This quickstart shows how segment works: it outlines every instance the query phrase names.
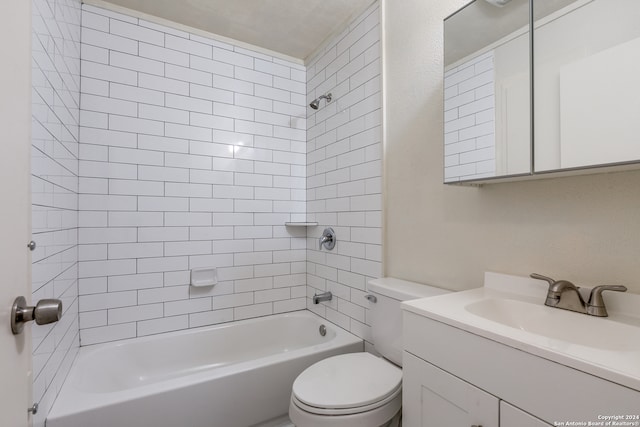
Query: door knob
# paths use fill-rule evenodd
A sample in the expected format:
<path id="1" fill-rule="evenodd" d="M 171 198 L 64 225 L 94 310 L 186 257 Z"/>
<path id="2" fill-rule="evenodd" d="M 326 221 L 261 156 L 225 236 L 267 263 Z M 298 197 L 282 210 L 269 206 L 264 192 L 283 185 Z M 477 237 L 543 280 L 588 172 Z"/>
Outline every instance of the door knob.
<path id="1" fill-rule="evenodd" d="M 23 330 L 25 322 L 34 320 L 38 325 L 42 325 L 57 322 L 62 316 L 62 302 L 57 299 L 43 299 L 38 302 L 35 307 L 31 306 L 27 306 L 26 299 L 22 296 L 16 298 L 12 307 L 11 320 L 11 327 L 14 335 L 20 334 Z"/>

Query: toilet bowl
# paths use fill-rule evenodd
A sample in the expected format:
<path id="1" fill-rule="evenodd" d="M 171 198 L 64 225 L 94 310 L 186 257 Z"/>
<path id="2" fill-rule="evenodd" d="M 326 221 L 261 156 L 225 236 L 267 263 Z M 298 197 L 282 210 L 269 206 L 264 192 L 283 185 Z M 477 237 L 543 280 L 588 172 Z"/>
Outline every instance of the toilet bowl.
<path id="1" fill-rule="evenodd" d="M 364 352 L 339 355 L 325 359 L 311 366 L 298 376 L 293 385 L 289 412 L 291 421 L 297 426 L 368 427 L 384 425 L 400 412 L 402 399 L 402 372 L 400 368 L 379 357 Z"/>
<path id="2" fill-rule="evenodd" d="M 384 357 L 380 357 L 366 352 L 337 355 L 320 361 L 309 367 L 298 376 L 293 384 L 289 409 L 289 417 L 296 427 L 396 427 L 400 425 L 402 401 L 402 371 L 400 367 L 402 363 L 402 316 L 400 301 L 442 294 L 449 291 L 391 278 L 371 280 L 368 287 L 369 291 L 372 339 L 374 346 Z"/>

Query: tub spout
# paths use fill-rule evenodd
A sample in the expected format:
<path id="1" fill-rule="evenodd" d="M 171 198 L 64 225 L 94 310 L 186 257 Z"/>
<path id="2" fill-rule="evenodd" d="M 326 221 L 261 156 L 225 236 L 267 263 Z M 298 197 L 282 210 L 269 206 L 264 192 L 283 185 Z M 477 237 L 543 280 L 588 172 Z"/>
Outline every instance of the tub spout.
<path id="1" fill-rule="evenodd" d="M 329 291 L 319 294 L 314 294 L 313 299 L 313 304 L 317 304 L 322 301 L 330 301 L 332 298 L 332 293 Z"/>

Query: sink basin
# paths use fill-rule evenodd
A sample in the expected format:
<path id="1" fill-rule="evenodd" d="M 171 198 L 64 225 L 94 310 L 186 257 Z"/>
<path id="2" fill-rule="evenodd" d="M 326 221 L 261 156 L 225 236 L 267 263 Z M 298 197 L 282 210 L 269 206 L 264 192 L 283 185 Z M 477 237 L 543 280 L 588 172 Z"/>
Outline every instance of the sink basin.
<path id="1" fill-rule="evenodd" d="M 474 315 L 496 323 L 558 341 L 556 344 L 569 343 L 609 351 L 640 351 L 640 327 L 631 325 L 608 318 L 600 318 L 546 306 L 542 303 L 536 304 L 514 299 L 502 298 L 485 298 L 465 306 L 465 310 Z"/>
<path id="2" fill-rule="evenodd" d="M 434 320 L 467 332 L 522 351 L 601 378 L 640 391 L 640 294 L 628 293 L 611 293 L 606 300 L 609 317 L 601 318 L 545 306 L 548 284 L 530 278 L 487 272 L 483 287 L 410 301 L 403 302 L 402 306 L 405 311 Z"/>

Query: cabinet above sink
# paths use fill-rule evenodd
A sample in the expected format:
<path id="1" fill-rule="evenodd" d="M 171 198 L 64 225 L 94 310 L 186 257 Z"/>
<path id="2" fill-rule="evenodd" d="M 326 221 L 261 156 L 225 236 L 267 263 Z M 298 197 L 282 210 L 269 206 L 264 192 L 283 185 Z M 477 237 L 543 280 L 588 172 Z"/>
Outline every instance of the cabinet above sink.
<path id="1" fill-rule="evenodd" d="M 444 182 L 476 184 L 640 168 L 640 122 L 636 119 L 640 114 L 640 102 L 637 94 L 640 89 L 640 28 L 637 24 L 640 13 L 640 2 L 624 0 L 474 0 L 444 21 Z"/>

